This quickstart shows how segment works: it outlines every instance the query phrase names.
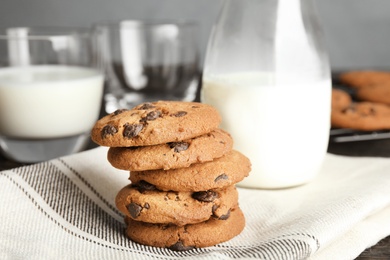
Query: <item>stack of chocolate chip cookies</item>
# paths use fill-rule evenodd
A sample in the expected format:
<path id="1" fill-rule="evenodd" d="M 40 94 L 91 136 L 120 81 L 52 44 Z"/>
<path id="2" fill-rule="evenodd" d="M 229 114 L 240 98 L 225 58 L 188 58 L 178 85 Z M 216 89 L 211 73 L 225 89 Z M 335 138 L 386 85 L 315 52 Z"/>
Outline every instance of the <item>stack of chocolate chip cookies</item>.
<path id="1" fill-rule="evenodd" d="M 173 250 L 188 250 L 194 248 L 211 246 L 228 240 L 239 234 L 245 226 L 245 218 L 238 204 L 238 195 L 235 185 L 249 174 L 251 167 L 250 161 L 238 151 L 232 149 L 233 141 L 229 133 L 218 128 L 222 118 L 214 107 L 205 104 L 190 102 L 159 101 L 159 102 L 141 104 L 130 110 L 119 110 L 100 119 L 92 130 L 92 140 L 101 146 L 109 146 L 108 160 L 115 168 L 130 171 L 130 183 L 120 190 L 116 198 L 116 207 L 124 213 L 127 226 L 126 234 L 134 241 L 146 245 L 169 248 Z"/>

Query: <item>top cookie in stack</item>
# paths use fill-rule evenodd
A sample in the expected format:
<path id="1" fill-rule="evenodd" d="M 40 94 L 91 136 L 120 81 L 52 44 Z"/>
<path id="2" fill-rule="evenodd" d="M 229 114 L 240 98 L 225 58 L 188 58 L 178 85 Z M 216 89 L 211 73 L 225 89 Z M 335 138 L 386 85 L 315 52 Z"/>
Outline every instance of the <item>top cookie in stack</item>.
<path id="1" fill-rule="evenodd" d="M 131 184 L 126 185 L 117 195 L 116 205 L 120 211 L 124 213 L 127 225 L 127 234 L 132 240 L 145 245 L 170 248 L 174 250 L 187 250 L 192 248 L 209 246 L 226 241 L 239 234 L 244 229 L 245 219 L 238 205 L 238 195 L 235 184 L 247 176 L 251 168 L 250 161 L 238 151 L 232 150 L 233 141 L 229 133 L 218 128 L 222 118 L 215 108 L 206 104 L 191 102 L 158 101 L 139 105 L 130 110 L 119 110 L 100 119 L 92 130 L 92 140 L 100 145 L 110 147 L 107 160 L 116 168 L 130 171 Z"/>
<path id="2" fill-rule="evenodd" d="M 130 110 L 118 110 L 111 114 L 104 117 L 97 122 L 92 131 L 92 137 L 93 141 L 102 146 L 117 147 L 127 147 L 153 145 L 179 141 L 199 136 L 208 133 L 217 128 L 221 122 L 221 118 L 216 109 L 211 106 L 204 104 L 192 102 L 186 102 L 161 101 L 153 103 L 145 103 L 135 107 Z"/>

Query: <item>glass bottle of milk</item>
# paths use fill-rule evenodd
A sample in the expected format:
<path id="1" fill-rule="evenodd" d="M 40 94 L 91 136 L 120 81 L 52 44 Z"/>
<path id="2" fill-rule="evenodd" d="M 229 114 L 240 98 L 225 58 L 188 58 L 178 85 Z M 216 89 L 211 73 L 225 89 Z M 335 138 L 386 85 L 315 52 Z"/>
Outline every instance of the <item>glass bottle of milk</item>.
<path id="1" fill-rule="evenodd" d="M 321 168 L 327 149 L 330 126 L 331 88 L 330 70 L 322 32 L 316 16 L 314 3 L 310 0 L 225 0 L 209 40 L 204 67 L 201 97 L 202 102 L 213 105 L 220 111 L 223 120 L 221 127 L 231 133 L 234 139 L 234 148 L 247 156 L 252 161 L 252 170 L 249 177 L 238 185 L 246 187 L 271 189 L 291 187 L 307 183 L 315 177 Z"/>

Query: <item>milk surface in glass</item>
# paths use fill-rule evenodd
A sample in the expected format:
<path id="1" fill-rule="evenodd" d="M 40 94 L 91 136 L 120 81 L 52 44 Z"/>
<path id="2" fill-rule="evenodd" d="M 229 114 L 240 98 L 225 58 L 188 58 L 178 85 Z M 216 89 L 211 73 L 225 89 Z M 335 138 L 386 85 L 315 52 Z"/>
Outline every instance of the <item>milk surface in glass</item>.
<path id="1" fill-rule="evenodd" d="M 296 186 L 310 181 L 319 171 L 327 149 L 330 126 L 331 84 L 329 80 L 313 81 L 288 75 L 276 78 L 273 74 L 248 72 L 235 74 L 211 76 L 206 75 L 203 80 L 202 92 L 201 96 L 202 102 L 210 104 L 216 107 L 222 115 L 222 122 L 221 127 L 231 133 L 234 140 L 234 148 L 248 157 L 252 164 L 252 170 L 249 176 L 238 185 L 256 188 L 280 188 Z"/>
<path id="2" fill-rule="evenodd" d="M 103 91 L 103 75 L 97 71 L 89 68 L 53 65 L 0 68 L 0 144 L 3 151 L 10 157 L 26 162 L 32 162 L 39 161 L 49 155 L 58 156 L 71 153 L 80 149 L 83 142 L 89 138 L 89 133 L 99 115 Z"/>

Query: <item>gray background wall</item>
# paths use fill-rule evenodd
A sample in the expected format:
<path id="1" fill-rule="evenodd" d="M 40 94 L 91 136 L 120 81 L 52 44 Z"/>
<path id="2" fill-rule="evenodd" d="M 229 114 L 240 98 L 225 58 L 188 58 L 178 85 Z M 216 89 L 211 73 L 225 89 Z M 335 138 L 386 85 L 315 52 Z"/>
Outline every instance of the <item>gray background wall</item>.
<path id="1" fill-rule="evenodd" d="M 105 20 L 151 18 L 185 18 L 198 21 L 201 27 L 201 34 L 200 38 L 202 54 L 203 56 L 209 33 L 223 0 L 0 0 L 0 27 L 19 26 L 90 26 L 95 22 Z M 332 69 L 339 70 L 358 68 L 390 68 L 390 0 L 314 0 L 317 5 L 320 19 L 324 28 Z"/>

